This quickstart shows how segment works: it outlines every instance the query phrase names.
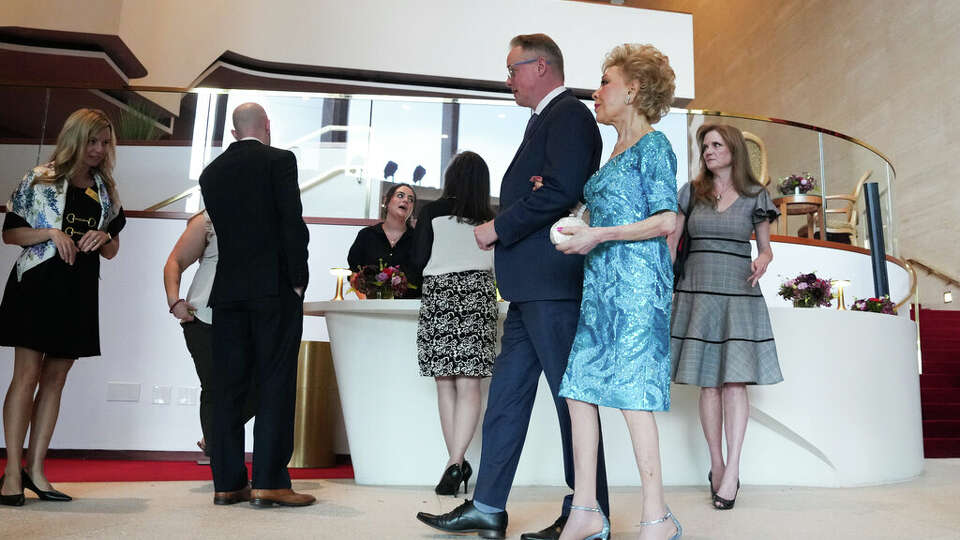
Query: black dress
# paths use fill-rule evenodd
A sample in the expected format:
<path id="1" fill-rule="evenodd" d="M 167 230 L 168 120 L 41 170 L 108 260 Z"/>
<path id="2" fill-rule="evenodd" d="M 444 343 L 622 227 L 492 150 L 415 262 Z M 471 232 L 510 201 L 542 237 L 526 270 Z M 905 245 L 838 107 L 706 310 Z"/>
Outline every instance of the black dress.
<path id="1" fill-rule="evenodd" d="M 21 282 L 17 280 L 16 264 L 9 276 L 0 306 L 0 345 L 33 349 L 54 357 L 71 359 L 100 355 L 99 330 L 99 304 L 98 295 L 100 260 L 99 250 L 87 253 L 78 252 L 73 265 L 68 265 L 58 254 L 23 273 Z M 88 230 L 95 229 L 101 214 L 101 204 L 86 194 L 85 189 L 68 186 L 62 228 L 77 243 Z M 31 226 L 20 216 L 9 211 L 4 219 L 3 230 Z M 125 225 L 125 216 L 121 208 L 119 214 L 108 224 L 106 231 L 115 237 Z"/>
<path id="2" fill-rule="evenodd" d="M 412 261 L 414 245 L 414 229 L 408 226 L 404 233 L 394 246 L 391 246 L 383 229 L 382 223 L 360 229 L 348 253 L 348 264 L 351 270 L 357 271 L 359 267 L 370 265 L 377 266 L 382 260 L 383 266 L 399 266 L 406 276 L 410 284 L 418 287 L 409 289 L 403 298 L 419 298 L 421 280 Z"/>

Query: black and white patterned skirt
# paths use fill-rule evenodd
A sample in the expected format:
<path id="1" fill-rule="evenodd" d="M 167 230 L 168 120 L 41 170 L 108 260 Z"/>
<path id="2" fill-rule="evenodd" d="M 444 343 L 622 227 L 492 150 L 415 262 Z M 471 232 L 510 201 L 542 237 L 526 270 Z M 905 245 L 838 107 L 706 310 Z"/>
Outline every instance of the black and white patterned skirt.
<path id="1" fill-rule="evenodd" d="M 488 271 L 465 271 L 431 276 L 424 276 L 417 338 L 420 372 L 421 376 L 469 376 L 490 377 L 494 360 L 497 334 L 497 305 L 493 274 Z"/>

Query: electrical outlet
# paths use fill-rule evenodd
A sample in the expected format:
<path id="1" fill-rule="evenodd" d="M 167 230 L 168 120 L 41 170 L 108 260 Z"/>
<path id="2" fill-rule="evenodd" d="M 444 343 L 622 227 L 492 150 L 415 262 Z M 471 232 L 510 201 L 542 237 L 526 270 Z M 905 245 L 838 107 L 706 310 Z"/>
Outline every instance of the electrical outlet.
<path id="1" fill-rule="evenodd" d="M 141 383 L 138 383 L 109 381 L 107 384 L 107 396 L 106 400 L 109 402 L 138 402 L 140 398 Z"/>
<path id="2" fill-rule="evenodd" d="M 159 405 L 169 405 L 172 401 L 172 386 L 154 385 L 152 392 L 152 403 Z"/>
<path id="3" fill-rule="evenodd" d="M 200 388 L 196 387 L 176 387 L 174 395 L 175 397 L 175 402 L 179 405 L 194 406 L 198 404 L 199 398 Z"/>

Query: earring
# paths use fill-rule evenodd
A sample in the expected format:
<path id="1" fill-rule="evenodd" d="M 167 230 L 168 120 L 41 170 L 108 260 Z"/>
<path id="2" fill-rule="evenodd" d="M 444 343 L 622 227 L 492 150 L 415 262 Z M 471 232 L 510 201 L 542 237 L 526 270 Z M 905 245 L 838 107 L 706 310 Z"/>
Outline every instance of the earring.
<path id="1" fill-rule="evenodd" d="M 625 98 L 624 99 L 624 104 L 627 105 L 631 104 L 632 102 L 632 97 L 630 93 L 627 93 Z"/>

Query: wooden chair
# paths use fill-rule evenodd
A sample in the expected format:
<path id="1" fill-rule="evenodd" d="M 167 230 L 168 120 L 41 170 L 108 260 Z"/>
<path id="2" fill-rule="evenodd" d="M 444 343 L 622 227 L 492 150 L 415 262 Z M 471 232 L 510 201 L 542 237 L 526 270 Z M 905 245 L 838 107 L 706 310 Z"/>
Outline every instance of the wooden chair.
<path id="1" fill-rule="evenodd" d="M 860 197 L 864 184 L 872 174 L 872 170 L 868 170 L 859 179 L 853 192 L 849 194 L 831 195 L 824 197 L 826 208 L 825 212 L 826 240 L 855 244 L 858 235 L 857 230 L 858 220 L 857 203 Z M 798 236 L 806 236 L 808 227 L 804 226 L 798 232 Z M 833 208 L 829 207 L 831 201 L 841 201 L 841 206 Z M 821 238 L 820 231 L 815 229 L 815 238 Z M 834 220 L 830 218 L 836 216 Z"/>
<path id="2" fill-rule="evenodd" d="M 742 131 L 746 144 L 752 171 L 758 180 L 765 186 L 769 185 L 770 179 L 768 172 L 768 164 L 767 151 L 764 142 L 756 135 L 750 132 Z"/>

